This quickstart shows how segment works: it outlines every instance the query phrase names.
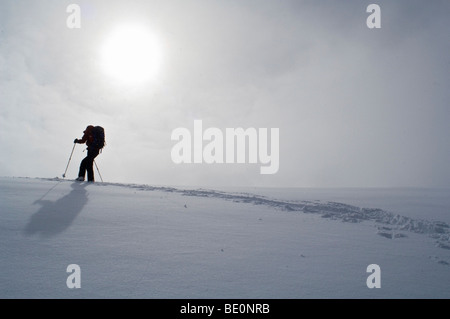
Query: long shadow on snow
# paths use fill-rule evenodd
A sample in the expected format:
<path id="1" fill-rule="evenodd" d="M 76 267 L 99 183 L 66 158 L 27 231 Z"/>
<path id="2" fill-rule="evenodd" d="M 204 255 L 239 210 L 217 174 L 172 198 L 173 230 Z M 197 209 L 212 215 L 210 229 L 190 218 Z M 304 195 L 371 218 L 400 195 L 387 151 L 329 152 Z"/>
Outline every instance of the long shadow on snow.
<path id="1" fill-rule="evenodd" d="M 42 206 L 37 212 L 32 215 L 24 230 L 25 235 L 32 235 L 37 234 L 45 238 L 54 236 L 66 230 L 70 226 L 86 204 L 88 200 L 87 193 L 85 189 L 87 184 L 75 182 L 71 185 L 72 189 L 71 192 L 55 201 L 45 200 L 41 198 L 35 201 L 34 204 L 38 204 Z M 47 192 L 44 196 L 48 194 Z"/>

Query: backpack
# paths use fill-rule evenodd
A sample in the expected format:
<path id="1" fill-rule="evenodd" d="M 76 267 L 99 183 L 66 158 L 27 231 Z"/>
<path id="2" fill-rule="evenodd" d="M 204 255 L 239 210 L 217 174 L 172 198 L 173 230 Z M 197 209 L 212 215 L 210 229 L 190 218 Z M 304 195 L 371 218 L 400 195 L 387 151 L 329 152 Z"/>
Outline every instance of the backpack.
<path id="1" fill-rule="evenodd" d="M 89 146 L 94 148 L 101 149 L 105 146 L 105 136 L 103 127 L 99 126 L 95 126 L 92 130 L 92 135 L 93 139 L 91 144 Z"/>

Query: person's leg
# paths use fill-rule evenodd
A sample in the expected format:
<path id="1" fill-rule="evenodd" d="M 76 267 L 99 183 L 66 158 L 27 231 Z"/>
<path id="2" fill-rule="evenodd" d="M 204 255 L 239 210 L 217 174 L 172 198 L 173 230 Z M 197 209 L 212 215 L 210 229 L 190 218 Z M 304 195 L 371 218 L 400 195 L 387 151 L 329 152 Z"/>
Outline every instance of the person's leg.
<path id="1" fill-rule="evenodd" d="M 81 161 L 79 170 L 78 179 L 79 180 L 84 180 L 88 163 L 89 161 L 89 152 L 87 156 Z"/>
<path id="2" fill-rule="evenodd" d="M 95 149 L 93 150 L 88 150 L 88 156 L 85 158 L 87 159 L 86 163 L 86 167 L 88 179 L 88 181 L 94 181 L 94 172 L 93 167 L 94 159 L 98 156 L 99 152 L 100 151 Z"/>

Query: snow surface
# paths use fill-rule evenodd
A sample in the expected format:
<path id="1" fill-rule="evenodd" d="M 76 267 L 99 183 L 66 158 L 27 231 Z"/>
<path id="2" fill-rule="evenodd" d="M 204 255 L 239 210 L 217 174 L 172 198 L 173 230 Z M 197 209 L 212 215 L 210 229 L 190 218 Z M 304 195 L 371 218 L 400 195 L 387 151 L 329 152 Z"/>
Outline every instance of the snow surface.
<path id="1" fill-rule="evenodd" d="M 270 298 L 279 299 L 324 298 L 450 298 L 450 191 L 439 189 L 347 189 L 343 190 L 297 189 L 239 189 L 213 190 L 110 183 L 81 183 L 58 179 L 2 177 L 0 183 L 0 298 L 149 298 L 216 299 Z M 81 270 L 81 288 L 69 289 L 66 284 L 69 264 L 78 264 Z M 381 288 L 369 289 L 366 284 L 369 264 L 378 264 L 381 270 Z"/>

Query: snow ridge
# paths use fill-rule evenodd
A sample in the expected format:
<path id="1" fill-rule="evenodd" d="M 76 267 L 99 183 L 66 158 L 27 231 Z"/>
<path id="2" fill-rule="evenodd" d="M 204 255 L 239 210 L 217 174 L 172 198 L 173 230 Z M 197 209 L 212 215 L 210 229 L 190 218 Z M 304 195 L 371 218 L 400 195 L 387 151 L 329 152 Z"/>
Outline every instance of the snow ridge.
<path id="1" fill-rule="evenodd" d="M 403 232 L 411 232 L 419 234 L 425 234 L 436 240 L 436 246 L 441 248 L 450 250 L 450 225 L 441 221 L 432 221 L 421 219 L 415 219 L 390 212 L 377 208 L 365 208 L 337 202 L 307 201 L 297 201 L 281 200 L 259 195 L 248 193 L 234 193 L 208 189 L 183 189 L 171 187 L 116 183 L 98 183 L 99 186 L 115 186 L 133 188 L 143 191 L 151 191 L 172 192 L 187 196 L 218 198 L 231 201 L 256 205 L 262 205 L 285 211 L 300 212 L 311 214 L 318 214 L 323 218 L 351 223 L 374 222 L 377 229 L 377 234 L 388 239 L 393 239 L 407 237 Z M 59 178 L 46 180 L 60 180 Z"/>

